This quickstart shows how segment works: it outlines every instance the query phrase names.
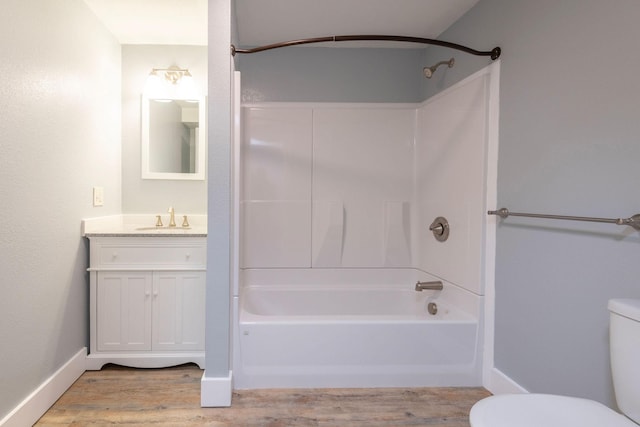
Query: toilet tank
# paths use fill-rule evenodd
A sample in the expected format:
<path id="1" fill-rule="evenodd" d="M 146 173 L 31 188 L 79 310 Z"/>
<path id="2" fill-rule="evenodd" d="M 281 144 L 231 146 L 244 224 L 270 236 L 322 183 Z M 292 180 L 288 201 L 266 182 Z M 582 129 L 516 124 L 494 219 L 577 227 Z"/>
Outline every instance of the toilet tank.
<path id="1" fill-rule="evenodd" d="M 609 301 L 608 308 L 610 312 L 610 349 L 611 365 L 615 394 L 618 407 L 625 415 L 640 424 L 640 299 L 613 299 Z"/>

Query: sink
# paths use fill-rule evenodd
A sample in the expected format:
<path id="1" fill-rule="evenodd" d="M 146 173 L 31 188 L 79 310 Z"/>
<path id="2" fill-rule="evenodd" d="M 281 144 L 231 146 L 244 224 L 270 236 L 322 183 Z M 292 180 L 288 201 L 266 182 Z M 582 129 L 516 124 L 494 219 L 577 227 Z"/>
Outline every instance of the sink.
<path id="1" fill-rule="evenodd" d="M 180 227 L 156 226 L 152 226 L 150 227 L 139 227 L 135 229 L 138 231 L 146 231 L 155 230 L 159 231 L 164 230 L 170 231 L 171 230 L 189 230 L 192 228 L 190 227 Z"/>

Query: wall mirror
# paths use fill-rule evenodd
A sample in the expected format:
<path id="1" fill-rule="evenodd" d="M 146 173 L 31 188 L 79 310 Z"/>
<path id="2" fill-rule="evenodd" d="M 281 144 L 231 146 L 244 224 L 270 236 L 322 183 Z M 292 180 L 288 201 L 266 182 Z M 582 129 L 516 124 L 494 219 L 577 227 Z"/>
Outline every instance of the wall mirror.
<path id="1" fill-rule="evenodd" d="M 142 179 L 195 180 L 205 180 L 205 101 L 204 97 L 194 100 L 189 100 L 166 98 L 159 99 L 143 94 L 142 99 L 141 148 L 142 170 Z"/>

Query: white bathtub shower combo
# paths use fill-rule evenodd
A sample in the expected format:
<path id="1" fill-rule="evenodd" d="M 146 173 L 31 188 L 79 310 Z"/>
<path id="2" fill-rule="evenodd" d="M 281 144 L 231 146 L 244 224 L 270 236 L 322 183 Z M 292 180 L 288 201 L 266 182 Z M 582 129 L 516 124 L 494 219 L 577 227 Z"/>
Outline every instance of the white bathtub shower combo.
<path id="1" fill-rule="evenodd" d="M 235 388 L 301 387 L 454 386 L 482 385 L 482 371 L 485 280 L 492 273 L 491 256 L 486 257 L 488 217 L 485 212 L 494 205 L 495 191 L 492 187 L 493 125 L 492 103 L 497 95 L 494 64 L 422 104 L 360 104 L 276 103 L 243 105 L 236 194 L 239 199 L 239 272 L 234 289 L 233 375 Z M 449 239 L 435 239 L 444 229 L 428 230 L 438 217 L 445 218 Z M 415 282 L 442 282 L 442 290 L 415 291 Z"/>

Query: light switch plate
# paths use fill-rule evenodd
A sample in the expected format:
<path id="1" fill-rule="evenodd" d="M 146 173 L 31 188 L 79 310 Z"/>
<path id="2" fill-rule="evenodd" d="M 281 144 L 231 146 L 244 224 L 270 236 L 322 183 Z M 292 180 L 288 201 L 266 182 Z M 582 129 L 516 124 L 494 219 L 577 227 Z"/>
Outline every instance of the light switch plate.
<path id="1" fill-rule="evenodd" d="M 102 187 L 93 187 L 93 206 L 95 207 L 104 205 L 104 188 Z"/>

